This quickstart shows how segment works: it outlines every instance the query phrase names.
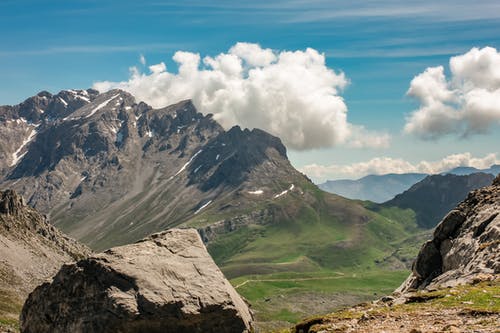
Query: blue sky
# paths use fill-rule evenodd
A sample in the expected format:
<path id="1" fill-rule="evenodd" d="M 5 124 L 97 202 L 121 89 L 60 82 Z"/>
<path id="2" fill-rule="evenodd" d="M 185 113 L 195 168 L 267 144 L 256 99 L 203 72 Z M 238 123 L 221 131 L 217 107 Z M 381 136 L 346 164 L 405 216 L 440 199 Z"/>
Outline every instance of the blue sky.
<path id="1" fill-rule="evenodd" d="M 305 50 L 308 46 L 325 54 L 327 67 L 345 73 L 350 83 L 341 94 L 348 108 L 348 121 L 372 130 L 390 133 L 392 139 L 388 148 L 354 148 L 343 145 L 322 149 L 291 150 L 289 154 L 294 165 L 300 168 L 314 163 L 322 166 L 354 164 L 378 157 L 402 159 L 414 164 L 424 160 L 437 161 L 449 155 L 469 152 L 478 158 L 498 151 L 498 123 L 485 134 L 468 136 L 446 135 L 436 140 L 424 140 L 402 132 L 406 117 L 420 105 L 406 94 L 412 79 L 428 67 L 443 65 L 447 75 L 450 57 L 468 52 L 472 47 L 500 47 L 500 4 L 496 1 L 383 1 L 322 1 L 318 0 L 274 1 L 105 1 L 22 1 L 3 0 L 0 4 L 0 104 L 16 104 L 41 90 L 56 92 L 62 89 L 91 87 L 97 81 L 123 81 L 128 79 L 130 66 L 141 66 L 138 59 L 142 53 L 150 65 L 164 61 L 168 68 L 176 68 L 171 56 L 179 49 L 213 56 L 226 51 L 237 42 L 257 43 L 272 50 Z M 324 177 L 342 177 L 333 172 Z M 312 175 L 317 181 L 323 177 Z"/>

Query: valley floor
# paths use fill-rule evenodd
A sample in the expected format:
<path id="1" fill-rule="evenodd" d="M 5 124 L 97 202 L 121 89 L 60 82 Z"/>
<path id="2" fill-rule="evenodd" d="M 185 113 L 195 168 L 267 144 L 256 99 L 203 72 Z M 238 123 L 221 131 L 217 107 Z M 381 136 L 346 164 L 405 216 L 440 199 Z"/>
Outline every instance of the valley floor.
<path id="1" fill-rule="evenodd" d="M 375 299 L 381 296 L 392 292 L 408 275 L 408 271 L 391 271 L 375 269 L 365 271 L 357 270 L 336 271 L 324 270 L 313 272 L 293 273 L 289 272 L 260 275 L 253 275 L 240 277 L 230 280 L 236 290 L 248 300 L 255 314 L 258 326 L 261 331 L 266 331 L 286 327 L 312 315 L 323 314 L 348 306 Z"/>

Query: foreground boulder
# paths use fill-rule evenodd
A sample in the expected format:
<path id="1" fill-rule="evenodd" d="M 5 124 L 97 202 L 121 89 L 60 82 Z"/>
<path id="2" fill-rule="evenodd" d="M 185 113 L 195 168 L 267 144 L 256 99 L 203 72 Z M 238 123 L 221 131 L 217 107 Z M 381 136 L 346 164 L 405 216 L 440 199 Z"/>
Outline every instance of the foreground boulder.
<path id="1" fill-rule="evenodd" d="M 213 261 L 206 250 L 196 230 L 192 229 L 172 229 L 152 236 L 134 244 L 113 248 L 105 252 L 70 265 L 64 265 L 51 282 L 43 284 L 32 293 L 24 305 L 21 316 L 21 332 L 30 333 L 57 332 L 84 332 L 88 333 L 107 332 L 231 332 L 231 333 L 252 331 L 252 316 L 246 304 L 233 288 Z"/>
<path id="2" fill-rule="evenodd" d="M 465 284 L 482 280 L 488 280 L 497 279 L 500 272 L 500 177 L 499 175 L 490 186 L 470 192 L 467 198 L 446 216 L 437 226 L 431 239 L 423 245 L 413 265 L 412 273 L 397 291 L 403 293 L 414 290 L 426 289 L 430 290 L 442 287 L 451 287 L 461 284 Z"/>

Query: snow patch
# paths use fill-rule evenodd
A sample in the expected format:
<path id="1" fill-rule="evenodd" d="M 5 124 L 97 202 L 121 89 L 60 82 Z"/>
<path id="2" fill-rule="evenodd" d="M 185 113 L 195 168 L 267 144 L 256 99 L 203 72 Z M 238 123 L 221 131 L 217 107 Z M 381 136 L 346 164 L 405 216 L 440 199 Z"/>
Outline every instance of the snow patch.
<path id="1" fill-rule="evenodd" d="M 19 155 L 22 150 L 25 146 L 31 142 L 37 133 L 36 128 L 39 126 L 35 126 L 35 128 L 31 131 L 29 135 L 23 142 L 19 148 L 13 153 L 12 157 L 12 161 L 10 165 L 11 167 L 17 164 L 24 156 L 27 152 L 27 151 L 20 155 Z"/>
<path id="2" fill-rule="evenodd" d="M 288 192 L 293 190 L 294 188 L 294 184 L 290 184 L 292 185 L 288 188 L 290 189 L 285 190 L 280 193 L 275 195 L 274 198 L 275 199 L 280 197 L 288 193 Z"/>
<path id="3" fill-rule="evenodd" d="M 199 213 L 202 209 L 206 208 L 212 201 L 213 200 L 209 200 L 208 202 L 204 204 L 199 208 L 198 208 L 194 214 L 195 214 Z"/>
<path id="4" fill-rule="evenodd" d="M 220 154 L 217 154 L 216 159 L 214 160 L 218 161 L 220 157 Z"/>
<path id="5" fill-rule="evenodd" d="M 149 130 L 146 134 L 147 136 L 151 138 L 152 136 L 153 138 L 153 134 L 151 130 Z"/>
<path id="6" fill-rule="evenodd" d="M 180 170 L 174 175 L 169 178 L 169 180 L 173 179 L 175 177 L 185 170 L 190 164 L 202 151 L 203 150 L 200 150 L 192 156 L 188 162 L 184 164 Z"/>
<path id="7" fill-rule="evenodd" d="M 248 191 L 247 193 L 255 195 L 261 195 L 265 192 L 264 191 L 260 189 L 258 190 L 252 191 Z"/>
<path id="8" fill-rule="evenodd" d="M 88 103 L 90 103 L 90 99 L 87 97 L 79 95 L 76 95 L 76 98 L 80 99 Z"/>
<path id="9" fill-rule="evenodd" d="M 199 170 L 203 165 L 201 165 L 197 167 L 194 171 L 194 173 L 197 173 Z"/>
<path id="10" fill-rule="evenodd" d="M 68 106 L 68 104 L 63 98 L 59 97 L 59 100 L 66 106 Z"/>
<path id="11" fill-rule="evenodd" d="M 88 118 L 95 114 L 98 111 L 104 107 L 111 101 L 120 95 L 121 94 L 116 94 L 116 95 L 112 97 L 104 102 L 100 104 L 92 110 L 89 114 L 84 117 L 87 118 Z"/>

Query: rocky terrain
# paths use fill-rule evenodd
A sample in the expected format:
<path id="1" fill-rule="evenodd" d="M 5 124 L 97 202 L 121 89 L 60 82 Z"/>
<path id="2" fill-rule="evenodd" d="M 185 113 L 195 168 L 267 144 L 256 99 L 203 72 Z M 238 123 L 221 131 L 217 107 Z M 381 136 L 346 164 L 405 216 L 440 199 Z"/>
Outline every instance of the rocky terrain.
<path id="1" fill-rule="evenodd" d="M 51 225 L 44 216 L 25 204 L 21 196 L 12 190 L 0 191 L 0 332 L 3 324 L 16 323 L 21 306 L 28 294 L 38 285 L 45 280 L 52 277 L 62 264 L 83 258 L 91 252 L 87 247 L 68 237 Z"/>
<path id="2" fill-rule="evenodd" d="M 414 263 L 411 275 L 395 292 L 392 296 L 386 296 L 377 301 L 364 304 L 328 315 L 310 319 L 299 324 L 289 331 L 298 333 L 315 332 L 480 332 L 498 332 L 500 319 L 500 177 L 499 175 L 491 185 L 471 192 L 468 197 L 447 215 L 436 228 L 432 238 L 423 245 Z"/>
<path id="3" fill-rule="evenodd" d="M 489 185 L 495 177 L 491 174 L 487 173 L 474 173 L 467 175 L 456 175 L 452 174 L 428 176 L 421 181 L 412 186 L 407 191 L 395 196 L 393 199 L 381 204 L 386 207 L 398 207 L 404 209 L 411 209 L 415 214 L 417 224 L 423 228 L 432 228 L 454 207 L 465 198 L 470 191 Z"/>
<path id="4" fill-rule="evenodd" d="M 23 308 L 21 319 L 21 332 L 29 333 L 102 332 L 225 332 L 229 333 L 248 332 L 252 330 L 252 316 L 248 307 L 226 279 L 208 254 L 202 241 L 195 229 L 172 229 L 152 236 L 134 244 L 113 248 L 73 264 L 63 266 L 52 282 L 41 285 L 30 295 Z"/>

